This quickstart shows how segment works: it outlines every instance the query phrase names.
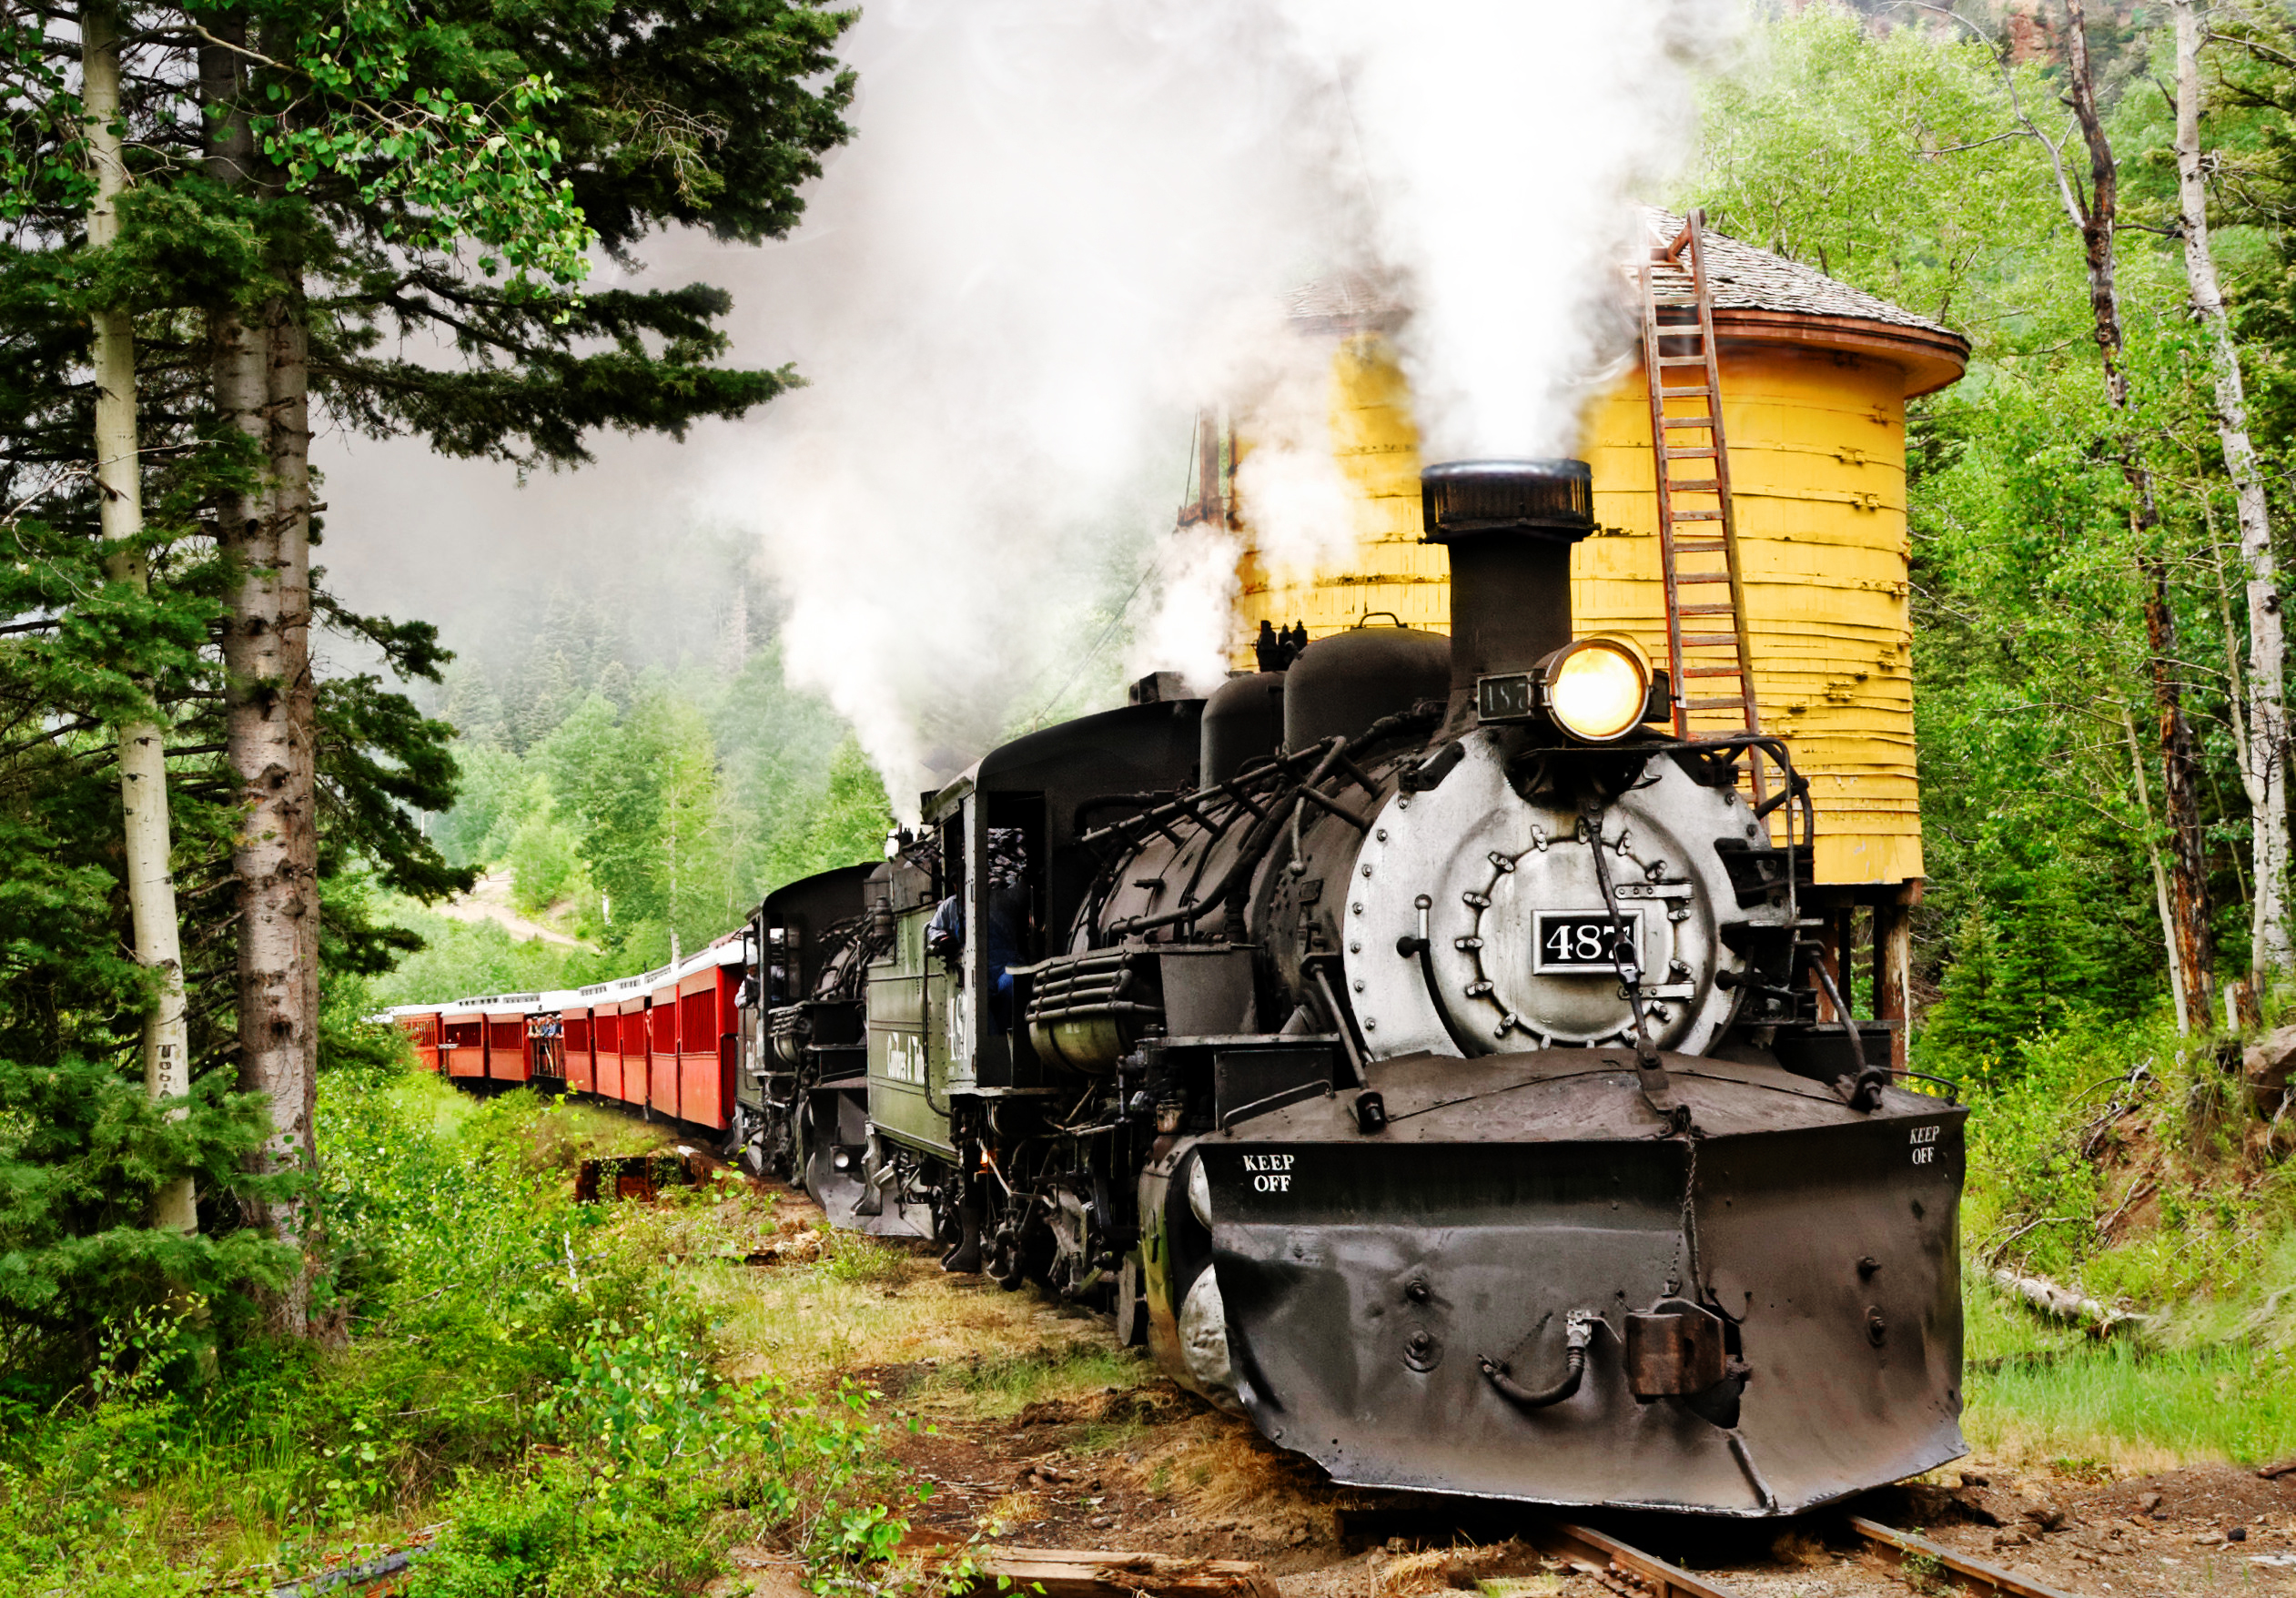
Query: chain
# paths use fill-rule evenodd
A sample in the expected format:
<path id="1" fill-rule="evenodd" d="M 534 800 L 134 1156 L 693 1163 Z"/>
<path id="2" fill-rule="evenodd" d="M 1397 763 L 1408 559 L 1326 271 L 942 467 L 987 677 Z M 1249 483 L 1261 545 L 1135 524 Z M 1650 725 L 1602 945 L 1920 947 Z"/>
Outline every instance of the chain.
<path id="1" fill-rule="evenodd" d="M 1636 1055 L 1647 1066 L 1656 1066 L 1656 1050 L 1651 1041 L 1645 1014 L 1639 951 L 1630 955 L 1625 950 L 1624 923 L 1605 855 L 1605 845 L 1602 834 L 1603 812 L 1596 810 L 1580 819 L 1581 836 L 1591 847 L 1598 881 L 1611 925 L 1610 946 L 1613 967 L 1620 979 L 1622 992 L 1628 1000 L 1634 1028 Z"/>
<path id="2" fill-rule="evenodd" d="M 1685 1174 L 1681 1208 L 1681 1226 L 1674 1259 L 1678 1282 L 1686 1286 L 1685 1298 L 1703 1302 L 1699 1243 L 1694 1209 L 1698 1153 L 1701 1140 L 1694 1128 L 1685 1128 L 1681 1134 L 1685 1148 Z M 1687 1256 L 1687 1273 L 1683 1272 L 1685 1251 Z"/>

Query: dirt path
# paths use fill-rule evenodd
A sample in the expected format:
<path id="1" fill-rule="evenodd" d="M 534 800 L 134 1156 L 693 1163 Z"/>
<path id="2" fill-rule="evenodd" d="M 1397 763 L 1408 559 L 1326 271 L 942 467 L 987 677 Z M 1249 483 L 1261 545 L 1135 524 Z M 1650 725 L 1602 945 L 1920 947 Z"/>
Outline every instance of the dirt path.
<path id="1" fill-rule="evenodd" d="M 436 906 L 436 913 L 450 919 L 474 924 L 490 921 L 504 926 L 520 941 L 538 939 L 561 947 L 591 949 L 594 946 L 545 926 L 519 914 L 511 905 L 511 880 L 509 872 L 498 870 L 482 875 L 470 894 Z"/>
<path id="2" fill-rule="evenodd" d="M 875 1389 L 890 1448 L 931 1489 L 912 1539 L 953 1545 L 976 1539 L 1023 1547 L 1100 1549 L 1255 1560 L 1267 1566 L 1285 1598 L 1421 1598 L 1478 1590 L 1485 1598 L 1593 1597 L 1603 1586 L 1518 1542 L 1526 1512 L 1472 1500 L 1341 1489 L 1305 1460 L 1268 1445 L 1244 1420 L 1218 1411 L 1165 1381 L 1138 1353 L 1116 1348 L 1108 1320 L 1030 1291 L 1006 1293 L 979 1278 L 945 1275 L 925 1249 L 820 1231 L 820 1212 L 804 1199 L 780 1196 L 765 1223 L 779 1265 L 722 1269 L 713 1288 L 725 1337 L 759 1369 L 824 1384 L 849 1375 Z M 2270 1482 L 2226 1465 L 2200 1466 L 2118 1481 L 1970 1459 L 1924 1482 L 1869 1495 L 1847 1508 L 2079 1595 L 2296 1593 L 2296 1477 Z M 1840 1510 L 1783 1522 L 1719 1522 L 1678 1516 L 1582 1515 L 1651 1553 L 1714 1575 L 1747 1598 L 1905 1598 L 1910 1588 L 1848 1531 Z"/>

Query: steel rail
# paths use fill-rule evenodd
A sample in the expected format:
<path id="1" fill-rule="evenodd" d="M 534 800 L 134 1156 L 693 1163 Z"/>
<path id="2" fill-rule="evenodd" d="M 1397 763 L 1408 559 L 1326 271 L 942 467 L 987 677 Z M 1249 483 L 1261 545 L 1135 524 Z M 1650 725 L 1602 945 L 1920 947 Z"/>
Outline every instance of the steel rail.
<path id="1" fill-rule="evenodd" d="M 1921 1537 L 1854 1514 L 1846 1519 L 1851 1529 L 1868 1542 L 1886 1561 L 1901 1569 L 1908 1561 L 1917 1561 L 1923 1574 L 1947 1576 L 1973 1593 L 2008 1594 L 2009 1598 L 2074 1598 L 2063 1590 L 1949 1549 Z"/>
<path id="2" fill-rule="evenodd" d="M 1652 1598 L 1743 1598 L 1738 1590 L 1705 1577 L 1689 1573 L 1593 1528 L 1563 1522 L 1534 1522 L 1531 1540 L 1546 1552 L 1590 1566 L 1597 1577 L 1616 1587 L 1616 1577 L 1623 1577 Z"/>

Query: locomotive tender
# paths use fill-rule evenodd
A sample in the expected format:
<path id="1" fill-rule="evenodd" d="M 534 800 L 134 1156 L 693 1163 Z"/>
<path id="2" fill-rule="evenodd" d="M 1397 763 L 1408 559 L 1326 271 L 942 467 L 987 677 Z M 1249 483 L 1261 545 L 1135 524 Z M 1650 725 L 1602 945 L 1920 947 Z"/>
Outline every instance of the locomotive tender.
<path id="1" fill-rule="evenodd" d="M 1572 635 L 1569 548 L 1593 530 L 1588 468 L 1577 461 L 1467 461 L 1422 474 L 1425 535 L 1450 554 L 1451 635 L 1366 625 L 1314 642 L 1286 670 L 1236 676 L 1205 700 L 1159 697 L 1026 735 L 924 799 L 922 827 L 895 836 L 885 863 L 824 873 L 769 895 L 743 937 L 755 965 L 739 996 L 732 1141 L 756 1165 L 800 1181 L 838 1224 L 937 1239 L 946 1266 L 1100 1305 L 1177 1380 L 1352 1484 L 1743 1515 L 1791 1514 L 1961 1454 L 1957 1219 L 1965 1111 L 1891 1080 L 1887 1034 L 1848 1023 L 1798 898 L 1809 877 L 1814 808 L 1782 743 L 1755 735 L 1685 740 L 1661 732 L 1672 688 L 1629 641 Z"/>

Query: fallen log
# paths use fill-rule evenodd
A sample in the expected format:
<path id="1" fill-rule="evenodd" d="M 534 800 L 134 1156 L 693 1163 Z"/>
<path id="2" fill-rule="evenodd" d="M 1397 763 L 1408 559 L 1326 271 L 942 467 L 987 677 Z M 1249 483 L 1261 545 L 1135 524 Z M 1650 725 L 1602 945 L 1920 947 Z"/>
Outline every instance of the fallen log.
<path id="1" fill-rule="evenodd" d="M 2028 1276 L 2001 1266 L 1990 1273 L 1995 1285 L 2048 1318 L 2086 1328 L 2097 1336 L 2108 1338 L 2123 1331 L 2140 1332 L 2149 1325 L 2151 1318 L 2108 1305 L 2043 1278 Z"/>
<path id="2" fill-rule="evenodd" d="M 1276 1585 L 1260 1564 L 1244 1561 L 1180 1557 L 1154 1553 L 1087 1550 L 986 1548 L 974 1557 L 979 1578 L 1008 1581 L 1012 1588 L 1050 1598 L 1279 1598 Z"/>

